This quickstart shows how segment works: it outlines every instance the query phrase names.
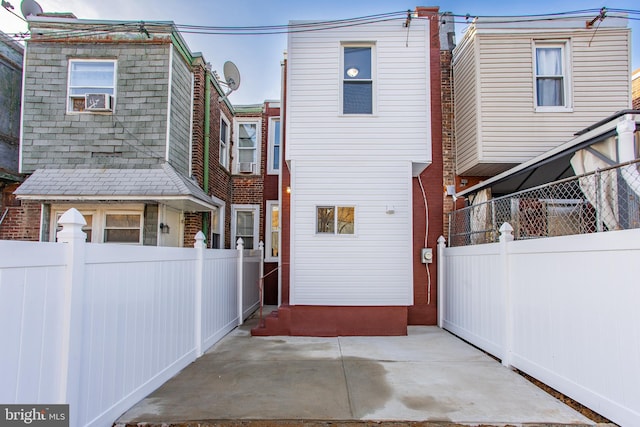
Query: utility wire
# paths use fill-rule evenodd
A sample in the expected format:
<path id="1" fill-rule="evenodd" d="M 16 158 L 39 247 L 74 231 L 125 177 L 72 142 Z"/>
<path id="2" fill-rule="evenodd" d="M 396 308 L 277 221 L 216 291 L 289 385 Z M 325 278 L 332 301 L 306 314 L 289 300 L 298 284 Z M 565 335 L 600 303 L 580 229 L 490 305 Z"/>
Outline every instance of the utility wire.
<path id="1" fill-rule="evenodd" d="M 351 18 L 321 21 L 303 21 L 286 25 L 238 26 L 207 26 L 184 24 L 175 24 L 171 22 L 152 21 L 148 22 L 136 21 L 113 23 L 108 25 L 88 23 L 79 29 L 53 31 L 38 35 L 37 41 L 47 41 L 68 38 L 111 34 L 122 30 L 136 32 L 143 32 L 147 29 L 151 29 L 155 32 L 171 32 L 175 29 L 181 33 L 211 35 L 233 35 L 252 36 L 271 35 L 308 32 L 350 27 L 393 20 L 406 21 L 406 11 L 398 11 Z M 594 8 L 542 14 L 506 15 L 481 15 L 459 14 L 447 12 L 448 16 L 454 17 L 453 23 L 471 24 L 475 19 L 491 19 L 495 23 L 512 23 L 554 21 L 583 18 L 585 14 L 595 14 L 600 13 L 601 9 Z M 640 10 L 607 8 L 608 17 L 623 17 L 616 14 L 638 15 L 625 17 L 630 20 L 640 20 Z M 22 32 L 13 36 L 24 37 Z M 417 19 L 430 19 L 427 17 L 417 17 Z"/>

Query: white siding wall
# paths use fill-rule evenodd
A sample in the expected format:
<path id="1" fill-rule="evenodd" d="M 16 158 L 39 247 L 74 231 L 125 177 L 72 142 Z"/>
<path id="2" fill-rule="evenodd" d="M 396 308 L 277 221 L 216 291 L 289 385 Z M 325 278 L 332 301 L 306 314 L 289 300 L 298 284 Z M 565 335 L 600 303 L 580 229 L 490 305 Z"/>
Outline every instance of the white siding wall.
<path id="1" fill-rule="evenodd" d="M 620 110 L 630 107 L 629 58 L 630 34 L 627 28 L 601 28 L 594 34 L 593 30 L 575 29 L 569 31 L 519 32 L 515 30 L 498 34 L 476 33 L 477 55 L 469 54 L 474 43 L 467 43 L 456 54 L 457 72 L 473 66 L 468 61 L 476 61 L 479 92 L 474 99 L 468 99 L 468 77 L 456 83 L 456 102 L 460 101 L 464 105 L 456 105 L 456 131 L 458 159 L 458 172 L 463 174 L 492 175 L 512 165 L 524 162 L 573 138 L 574 133 Z M 536 112 L 534 98 L 534 42 L 546 40 L 566 41 L 569 61 L 569 96 L 572 112 Z M 480 128 L 478 136 L 466 131 L 465 121 L 477 118 L 469 109 L 478 105 Z M 471 156 L 475 148 L 479 148 L 479 158 Z"/>
<path id="2" fill-rule="evenodd" d="M 292 187 L 292 285 L 292 303 L 297 304 L 322 305 L 408 305 L 412 303 L 412 263 L 411 166 L 409 162 L 382 162 L 370 163 L 369 169 L 354 175 L 350 162 L 337 161 L 330 165 L 321 162 L 301 161 L 294 163 L 293 171 L 295 178 Z M 316 233 L 316 209 L 318 205 L 342 205 L 355 206 L 355 235 L 325 235 Z M 396 212 L 392 214 L 385 213 L 392 208 Z"/>
<path id="3" fill-rule="evenodd" d="M 428 33 L 428 21 L 417 20 L 411 24 L 407 48 L 407 29 L 402 27 L 401 20 L 328 31 L 290 34 L 288 51 L 287 160 L 311 158 L 333 162 L 337 157 L 359 159 L 365 167 L 367 159 L 392 159 L 426 163 L 431 162 Z M 374 96 L 377 100 L 377 112 L 370 116 L 344 116 L 340 114 L 340 97 L 341 71 L 340 66 L 341 42 L 375 42 L 376 58 L 373 65 L 377 72 L 374 81 Z"/>
<path id="4" fill-rule="evenodd" d="M 292 182 L 291 205 L 291 303 L 314 305 L 412 305 L 412 218 L 411 213 L 412 163 L 431 163 L 429 37 L 428 20 L 414 20 L 408 32 L 400 19 L 388 22 L 319 32 L 290 34 L 288 47 L 287 156 Z M 374 42 L 374 114 L 367 116 L 341 115 L 341 42 Z M 355 235 L 316 235 L 316 206 L 355 205 Z M 395 214 L 387 214 L 387 209 L 395 209 Z"/>

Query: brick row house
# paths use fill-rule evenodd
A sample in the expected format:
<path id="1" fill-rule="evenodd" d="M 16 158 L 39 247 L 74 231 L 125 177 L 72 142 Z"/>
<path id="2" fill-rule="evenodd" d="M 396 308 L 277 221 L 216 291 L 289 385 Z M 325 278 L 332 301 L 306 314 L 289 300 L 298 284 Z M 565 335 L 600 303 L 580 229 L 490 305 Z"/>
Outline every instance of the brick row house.
<path id="1" fill-rule="evenodd" d="M 259 235 L 264 243 L 265 276 L 264 281 L 264 303 L 272 305 L 278 304 L 278 279 L 277 270 L 279 255 L 279 191 L 280 151 L 280 101 L 267 101 L 262 104 L 254 105 L 235 105 L 233 163 L 230 168 L 233 172 L 232 183 L 233 191 L 231 209 L 232 213 L 231 224 L 233 242 L 241 237 L 245 242 L 245 247 L 258 249 Z"/>
<path id="2" fill-rule="evenodd" d="M 352 27 L 289 33 L 283 104 L 284 124 L 281 202 L 282 236 L 281 271 L 282 303 L 275 314 L 265 319 L 264 325 L 251 331 L 257 335 L 285 334 L 300 335 L 403 335 L 410 324 L 436 324 L 436 270 L 431 253 L 442 230 L 442 158 L 439 25 L 438 8 L 418 8 L 408 19 L 368 23 Z"/>
<path id="3" fill-rule="evenodd" d="M 631 35 L 625 15 L 609 13 L 601 20 L 595 20 L 593 15 L 575 15 L 556 20 L 547 20 L 534 17 L 512 21 L 495 18 L 477 18 L 472 22 L 453 51 L 452 65 L 453 81 L 455 145 L 451 160 L 453 173 L 457 176 L 456 191 L 461 192 L 480 182 L 534 158 L 572 139 L 575 133 L 617 112 L 631 107 L 630 63 Z M 574 171 L 559 171 L 554 178 L 561 179 Z"/>
<path id="4" fill-rule="evenodd" d="M 20 166 L 30 176 L 16 192 L 21 204 L 12 211 L 12 224 L 22 224 L 22 235 L 8 237 L 0 224 L 0 237 L 53 241 L 57 216 L 70 206 L 79 207 L 91 221 L 87 228 L 93 242 L 120 242 L 151 245 L 191 246 L 196 231 L 205 230 L 210 248 L 231 248 L 239 237 L 255 250 L 261 240 L 265 243 L 264 303 L 279 305 L 278 310 L 252 331 L 256 335 L 405 335 L 408 325 L 437 323 L 436 241 L 445 231 L 456 193 L 565 142 L 575 131 L 630 106 L 630 35 L 624 19 L 611 17 L 596 29 L 584 27 L 585 17 L 551 23 L 538 20 L 510 23 L 481 19 L 473 21 L 454 50 L 453 18 L 435 8 L 418 7 L 404 18 L 290 34 L 283 69 L 282 101 L 233 106 L 223 95 L 222 86 L 201 55 L 190 52 L 173 24 L 134 24 L 81 20 L 62 15 L 29 18 L 33 38 L 27 44 Z"/>
<path id="5" fill-rule="evenodd" d="M 26 44 L 24 79 L 25 86 L 20 151 L 20 171 L 29 176 L 14 193 L 17 203 L 7 213 L 9 227 L 0 226 L 0 237 L 8 239 L 54 241 L 58 216 L 71 207 L 79 208 L 87 221 L 88 240 L 95 243 L 121 243 L 167 246 L 191 246 L 198 231 L 205 231 L 209 248 L 234 248 L 237 237 L 243 237 L 250 248 L 257 248 L 266 228 L 258 223 L 264 211 L 262 171 L 266 171 L 268 147 L 255 146 L 251 149 L 246 144 L 269 144 L 271 128 L 279 111 L 277 103 L 268 103 L 256 109 L 255 120 L 243 110 L 237 111 L 224 94 L 223 85 L 200 53 L 192 53 L 172 23 L 134 24 L 117 21 L 80 20 L 69 14 L 51 14 L 28 18 L 32 37 Z M 247 234 L 245 209 L 246 205 L 257 206 L 254 231 Z M 244 162 L 245 156 L 253 156 L 253 162 Z M 246 139 L 248 128 L 255 133 Z M 251 170 L 246 170 L 246 163 L 251 163 Z"/>
<path id="6" fill-rule="evenodd" d="M 3 235 L 1 230 L 13 228 L 12 220 L 8 215 L 10 208 L 18 205 L 12 193 L 22 181 L 23 177 L 19 172 L 18 162 L 20 127 L 20 106 L 22 79 L 23 47 L 0 31 L 0 239 Z"/>

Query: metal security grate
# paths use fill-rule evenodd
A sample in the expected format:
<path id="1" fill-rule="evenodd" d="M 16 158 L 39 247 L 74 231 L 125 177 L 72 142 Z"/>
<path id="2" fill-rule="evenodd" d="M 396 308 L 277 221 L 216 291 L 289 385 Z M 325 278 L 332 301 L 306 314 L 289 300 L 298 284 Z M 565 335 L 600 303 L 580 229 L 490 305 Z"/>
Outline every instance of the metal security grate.
<path id="1" fill-rule="evenodd" d="M 483 202 L 450 213 L 448 246 L 462 246 L 498 242 L 500 225 L 506 222 L 513 227 L 515 240 L 589 233 L 625 229 L 640 228 L 640 174 L 638 170 L 640 159 L 634 161 L 559 181 Z"/>

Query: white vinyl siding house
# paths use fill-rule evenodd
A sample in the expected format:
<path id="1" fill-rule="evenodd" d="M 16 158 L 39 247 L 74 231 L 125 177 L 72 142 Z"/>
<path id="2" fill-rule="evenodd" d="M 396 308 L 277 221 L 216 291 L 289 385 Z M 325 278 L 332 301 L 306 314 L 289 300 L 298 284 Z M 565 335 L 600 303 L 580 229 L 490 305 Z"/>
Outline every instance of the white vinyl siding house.
<path id="1" fill-rule="evenodd" d="M 585 28 L 585 20 L 510 24 L 498 23 L 480 19 L 471 27 L 454 51 L 454 89 L 457 174 L 471 176 L 491 176 L 543 153 L 572 138 L 574 133 L 618 111 L 629 107 L 630 33 L 625 20 L 608 17 L 597 30 Z M 538 105 L 536 85 L 541 76 L 536 74 L 536 51 L 545 47 L 561 48 L 562 74 L 552 77 L 562 79 L 563 97 L 561 106 Z"/>
<path id="2" fill-rule="evenodd" d="M 319 32 L 290 33 L 287 64 L 286 159 L 291 174 L 290 259 L 290 304 L 295 305 L 358 306 L 408 306 L 413 304 L 412 209 L 412 178 L 431 163 L 431 134 L 429 40 L 428 20 L 414 20 L 409 31 L 398 20 Z M 362 46 L 371 48 L 372 113 L 345 113 L 343 107 L 345 76 L 344 47 Z M 318 232 L 318 207 L 353 208 L 354 218 L 353 233 Z"/>

